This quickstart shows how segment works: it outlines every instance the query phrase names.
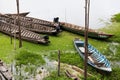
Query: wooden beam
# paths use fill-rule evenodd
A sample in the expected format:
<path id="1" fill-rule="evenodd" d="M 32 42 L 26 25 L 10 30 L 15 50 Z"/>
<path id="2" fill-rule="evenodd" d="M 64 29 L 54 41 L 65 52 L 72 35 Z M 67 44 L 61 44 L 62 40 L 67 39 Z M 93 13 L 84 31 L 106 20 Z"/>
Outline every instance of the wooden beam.
<path id="1" fill-rule="evenodd" d="M 58 50 L 58 76 L 60 76 L 60 50 Z"/>
<path id="2" fill-rule="evenodd" d="M 19 0 L 16 0 L 17 6 L 17 14 L 18 16 L 17 23 L 19 27 L 19 48 L 23 47 L 22 46 L 21 34 L 21 30 L 19 20 Z"/>
<path id="3" fill-rule="evenodd" d="M 84 80 L 87 80 L 87 68 L 88 54 L 88 36 L 89 22 L 89 12 L 90 0 L 85 0 L 85 34 L 84 32 L 85 36 L 85 55 L 84 68 Z"/>

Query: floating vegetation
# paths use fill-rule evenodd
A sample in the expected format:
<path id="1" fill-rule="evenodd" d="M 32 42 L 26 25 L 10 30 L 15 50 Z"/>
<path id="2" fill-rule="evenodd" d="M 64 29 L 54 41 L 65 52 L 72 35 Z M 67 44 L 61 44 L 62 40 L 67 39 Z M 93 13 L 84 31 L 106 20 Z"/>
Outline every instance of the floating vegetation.
<path id="1" fill-rule="evenodd" d="M 15 60 L 16 58 L 17 64 L 18 65 L 22 65 L 20 64 L 28 65 L 26 64 L 39 65 L 43 65 L 45 62 L 41 55 L 33 52 L 31 52 L 27 50 L 20 50 L 20 52 L 16 53 Z"/>

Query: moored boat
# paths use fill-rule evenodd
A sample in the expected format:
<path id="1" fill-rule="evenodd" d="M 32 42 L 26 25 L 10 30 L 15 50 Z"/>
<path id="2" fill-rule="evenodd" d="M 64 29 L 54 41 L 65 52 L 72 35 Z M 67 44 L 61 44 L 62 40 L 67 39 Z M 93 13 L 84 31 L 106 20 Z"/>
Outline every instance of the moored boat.
<path id="1" fill-rule="evenodd" d="M 88 59 L 87 63 L 94 67 L 95 68 L 103 71 L 110 72 L 112 71 L 110 63 L 105 56 L 100 53 L 97 49 L 92 46 L 93 45 L 88 44 Z M 74 41 L 74 45 L 76 49 L 82 58 L 85 59 L 85 55 L 83 54 L 85 54 L 84 41 L 78 40 L 80 39 L 75 39 Z"/>
<path id="2" fill-rule="evenodd" d="M 60 28 L 58 31 L 57 27 L 54 26 L 54 23 L 47 21 L 34 18 L 28 17 L 19 16 L 19 21 L 20 25 L 27 29 L 28 30 L 33 31 L 39 33 L 49 34 L 56 35 L 61 32 Z M 12 24 L 16 24 L 17 26 L 18 16 L 16 15 L 4 15 L 0 14 L 0 19 Z"/>
<path id="3" fill-rule="evenodd" d="M 26 16 L 31 12 L 22 12 L 24 13 L 19 13 L 20 16 Z M 12 15 L 19 15 L 17 13 L 13 14 L 11 13 L 7 13 L 9 14 L 4 14 L 9 16 Z"/>
<path id="4" fill-rule="evenodd" d="M 78 34 L 85 36 L 84 35 L 85 27 L 77 26 L 79 25 L 74 25 L 69 23 L 61 22 L 61 26 L 63 26 L 61 28 L 68 31 Z M 107 39 L 113 36 L 112 34 L 109 34 L 102 32 L 92 29 L 89 29 L 88 32 L 88 37 L 99 39 Z"/>
<path id="5" fill-rule="evenodd" d="M 25 28 L 21 26 L 20 29 L 21 27 L 21 38 L 24 40 L 31 42 L 44 44 L 48 44 L 50 41 L 49 42 L 49 37 L 48 36 L 44 36 L 33 32 L 25 29 Z M 19 26 L 12 24 L 5 22 L 7 21 L 2 20 L 1 22 L 0 20 L 0 32 L 4 33 L 10 36 L 15 36 L 13 37 L 19 38 Z"/>

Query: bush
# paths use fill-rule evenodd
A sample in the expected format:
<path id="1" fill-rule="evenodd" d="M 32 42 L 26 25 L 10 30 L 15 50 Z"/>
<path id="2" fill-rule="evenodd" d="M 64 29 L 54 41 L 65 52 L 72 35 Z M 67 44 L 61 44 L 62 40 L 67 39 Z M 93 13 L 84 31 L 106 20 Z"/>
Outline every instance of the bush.
<path id="1" fill-rule="evenodd" d="M 120 22 L 120 13 L 113 15 L 112 19 L 111 17 L 111 22 Z"/>

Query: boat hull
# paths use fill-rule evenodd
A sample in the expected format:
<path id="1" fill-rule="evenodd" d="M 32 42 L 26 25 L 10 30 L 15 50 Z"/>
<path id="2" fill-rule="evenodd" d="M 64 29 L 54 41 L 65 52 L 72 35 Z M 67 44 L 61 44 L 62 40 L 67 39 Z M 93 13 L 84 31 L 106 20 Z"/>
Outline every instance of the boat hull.
<path id="1" fill-rule="evenodd" d="M 68 31 L 78 34 L 84 36 L 84 34 L 85 28 L 80 26 L 74 25 L 69 23 L 61 22 L 61 28 Z M 113 36 L 114 35 L 108 34 L 101 32 L 91 29 L 89 29 L 88 32 L 88 37 L 98 39 L 107 39 Z"/>
<path id="2" fill-rule="evenodd" d="M 110 63 L 106 58 L 105 56 L 101 54 L 98 50 L 93 47 L 92 45 L 88 44 L 88 59 L 87 63 L 93 67 L 100 70 L 108 72 L 111 72 L 112 70 L 110 64 Z M 77 51 L 82 58 L 85 59 L 85 55 L 83 54 L 85 54 L 84 43 L 83 41 L 76 39 L 78 40 L 74 40 L 74 45 Z"/>
<path id="3" fill-rule="evenodd" d="M 30 31 L 25 29 L 25 28 L 21 26 L 20 29 L 21 27 L 21 37 L 22 39 L 30 42 L 43 44 L 47 44 L 51 41 L 49 41 L 49 37 L 44 36 Z M 12 36 L 18 38 L 19 38 L 19 26 L 12 24 L 7 23 L 2 21 L 0 21 L 0 32 L 1 32 L 10 36 Z M 46 38 L 45 39 L 45 37 L 46 37 Z"/>
<path id="4" fill-rule="evenodd" d="M 19 24 L 28 30 L 33 31 L 38 33 L 47 34 L 56 35 L 60 33 L 61 31 L 62 30 L 57 30 L 57 29 L 52 22 L 47 21 L 34 18 L 30 17 L 27 17 L 19 16 Z M 7 15 L 4 15 L 0 14 L 1 21 L 2 20 L 3 20 L 11 24 L 19 25 L 17 24 L 18 20 L 18 16 L 16 15 L 9 15 L 11 14 Z"/>

